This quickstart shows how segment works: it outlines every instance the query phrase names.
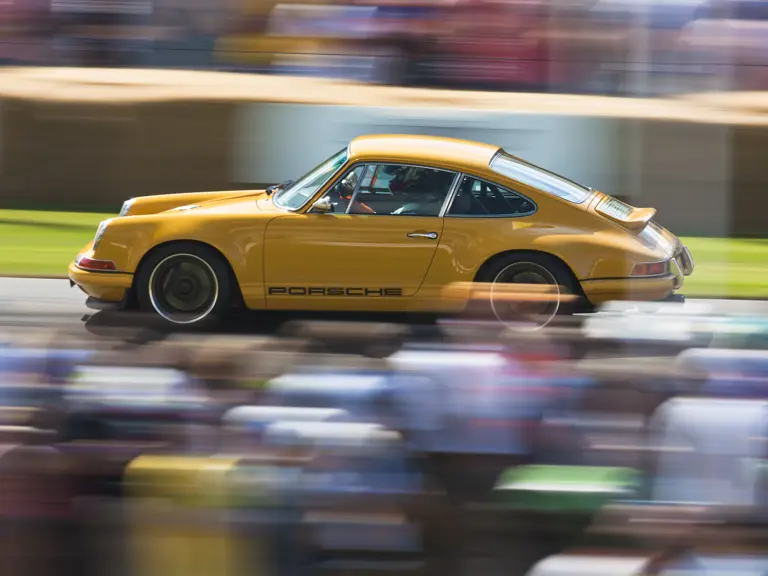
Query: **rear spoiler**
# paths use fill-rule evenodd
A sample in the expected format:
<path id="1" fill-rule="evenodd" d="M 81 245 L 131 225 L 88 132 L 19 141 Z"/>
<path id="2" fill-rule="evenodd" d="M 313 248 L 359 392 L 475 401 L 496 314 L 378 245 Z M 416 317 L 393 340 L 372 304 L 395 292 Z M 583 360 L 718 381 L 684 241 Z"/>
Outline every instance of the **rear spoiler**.
<path id="1" fill-rule="evenodd" d="M 656 214 L 657 210 L 653 208 L 634 208 L 627 214 L 621 214 L 613 213 L 609 210 L 603 210 L 601 205 L 597 205 L 596 210 L 602 215 L 616 223 L 630 230 L 638 232 L 644 229 Z"/>

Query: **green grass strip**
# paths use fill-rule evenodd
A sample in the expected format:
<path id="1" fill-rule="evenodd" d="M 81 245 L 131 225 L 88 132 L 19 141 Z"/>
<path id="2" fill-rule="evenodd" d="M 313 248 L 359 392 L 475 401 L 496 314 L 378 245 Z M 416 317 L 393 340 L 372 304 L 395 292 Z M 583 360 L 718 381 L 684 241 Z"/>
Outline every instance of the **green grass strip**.
<path id="1" fill-rule="evenodd" d="M 0 210 L 0 275 L 65 275 L 67 266 L 79 249 L 93 238 L 98 222 L 115 215 L 105 214 L 37 211 Z M 696 262 L 696 269 L 693 275 L 686 280 L 683 292 L 689 296 L 768 298 L 768 240 L 707 238 L 684 238 Z"/>
<path id="2" fill-rule="evenodd" d="M 66 275 L 68 264 L 85 244 L 92 240 L 99 222 L 110 216 L 103 214 L 0 210 L 0 275 Z"/>

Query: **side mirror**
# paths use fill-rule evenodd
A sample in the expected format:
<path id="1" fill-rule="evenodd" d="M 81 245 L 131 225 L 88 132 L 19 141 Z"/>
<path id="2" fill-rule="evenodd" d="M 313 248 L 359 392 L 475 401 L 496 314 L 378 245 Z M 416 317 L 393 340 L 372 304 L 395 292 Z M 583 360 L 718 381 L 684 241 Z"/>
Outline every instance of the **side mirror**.
<path id="1" fill-rule="evenodd" d="M 334 211 L 334 207 L 329 197 L 326 196 L 316 201 L 312 206 L 312 212 L 321 213 L 330 213 Z"/>

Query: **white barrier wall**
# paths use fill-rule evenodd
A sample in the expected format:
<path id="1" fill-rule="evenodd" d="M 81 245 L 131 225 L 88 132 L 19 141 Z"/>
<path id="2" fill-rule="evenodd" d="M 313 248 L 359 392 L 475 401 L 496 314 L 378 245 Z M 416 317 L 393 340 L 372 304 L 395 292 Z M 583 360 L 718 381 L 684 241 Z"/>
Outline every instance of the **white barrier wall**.
<path id="1" fill-rule="evenodd" d="M 729 208 L 731 189 L 730 126 L 723 124 L 698 124 L 682 122 L 659 122 L 609 117 L 484 111 L 438 108 L 352 107 L 294 104 L 241 104 L 236 113 L 233 177 L 235 182 L 269 183 L 295 179 L 360 135 L 375 133 L 401 133 L 456 137 L 496 144 L 513 153 L 584 184 L 623 198 L 636 205 L 656 207 L 661 223 L 687 234 L 729 235 L 731 223 Z"/>
<path id="2" fill-rule="evenodd" d="M 126 198 L 139 195 L 249 187 L 296 178 L 361 134 L 404 133 L 459 137 L 496 144 L 535 163 L 638 205 L 656 207 L 659 221 L 683 235 L 765 234 L 762 214 L 768 175 L 762 153 L 768 145 L 768 114 L 746 111 L 735 104 L 679 99 L 632 99 L 529 94 L 482 93 L 392 88 L 273 76 L 172 71 L 54 69 L 10 69 L 0 73 L 0 199 L 8 206 L 47 206 L 70 209 L 114 209 Z"/>
<path id="3" fill-rule="evenodd" d="M 447 109 L 320 106 L 280 104 L 249 104 L 240 107 L 236 136 L 235 180 L 242 182 L 276 182 L 296 178 L 359 135 L 377 133 L 423 134 L 461 138 L 496 144 L 513 153 L 595 188 L 619 194 L 621 155 L 618 126 L 612 119 Z"/>

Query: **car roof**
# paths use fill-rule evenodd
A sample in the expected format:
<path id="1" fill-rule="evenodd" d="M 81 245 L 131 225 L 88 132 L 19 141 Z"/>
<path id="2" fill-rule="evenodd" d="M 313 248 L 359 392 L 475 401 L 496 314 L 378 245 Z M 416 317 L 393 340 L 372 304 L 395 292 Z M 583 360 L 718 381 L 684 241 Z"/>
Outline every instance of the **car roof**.
<path id="1" fill-rule="evenodd" d="M 487 171 L 491 160 L 501 149 L 501 147 L 473 141 L 439 137 L 390 134 L 392 135 L 370 135 L 359 137 L 351 141 L 349 148 L 352 159 L 356 161 L 386 161 L 433 165 L 438 165 Z"/>

